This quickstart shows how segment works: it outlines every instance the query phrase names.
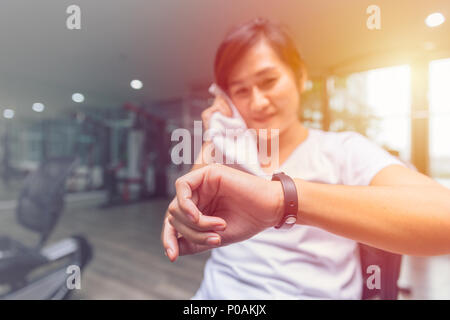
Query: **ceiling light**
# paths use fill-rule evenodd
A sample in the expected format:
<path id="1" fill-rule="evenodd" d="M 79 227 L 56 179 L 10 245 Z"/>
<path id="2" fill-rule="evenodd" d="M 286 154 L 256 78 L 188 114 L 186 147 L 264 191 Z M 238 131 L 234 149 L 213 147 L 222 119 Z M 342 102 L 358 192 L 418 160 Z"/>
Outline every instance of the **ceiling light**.
<path id="1" fill-rule="evenodd" d="M 130 84 L 132 88 L 138 90 L 142 88 L 143 87 L 143 83 L 139 80 L 132 80 Z"/>
<path id="2" fill-rule="evenodd" d="M 10 109 L 4 109 L 3 113 L 3 117 L 7 119 L 11 119 L 13 118 L 15 114 L 14 110 Z"/>
<path id="3" fill-rule="evenodd" d="M 41 103 L 34 103 L 32 106 L 32 110 L 36 112 L 43 112 L 45 108 L 45 105 Z"/>
<path id="4" fill-rule="evenodd" d="M 425 20 L 426 25 L 429 27 L 436 27 L 440 25 L 445 22 L 445 18 L 442 13 L 437 12 L 436 13 L 430 14 Z"/>
<path id="5" fill-rule="evenodd" d="M 82 103 L 84 100 L 84 95 L 80 93 L 74 93 L 72 96 L 72 100 L 77 103 Z"/>

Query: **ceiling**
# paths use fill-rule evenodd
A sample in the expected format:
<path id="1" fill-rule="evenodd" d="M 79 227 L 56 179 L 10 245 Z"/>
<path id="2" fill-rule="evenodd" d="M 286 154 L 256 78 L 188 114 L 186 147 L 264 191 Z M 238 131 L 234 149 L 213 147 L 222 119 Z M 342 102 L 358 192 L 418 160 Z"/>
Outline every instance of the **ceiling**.
<path id="1" fill-rule="evenodd" d="M 437 56 L 450 57 L 450 0 L 444 0 L 278 0 L 274 1 L 252 0 L 112 0 L 42 1 L 2 0 L 0 4 L 0 109 L 13 106 L 18 114 L 33 114 L 31 108 L 32 102 L 43 102 L 47 108 L 44 113 L 53 114 L 78 106 L 70 100 L 73 92 L 82 92 L 86 98 L 84 104 L 90 106 L 118 106 L 127 101 L 161 101 L 179 98 L 193 87 L 204 86 L 212 80 L 212 67 L 215 51 L 225 32 L 232 26 L 256 16 L 263 16 L 281 21 L 289 26 L 297 41 L 311 76 L 316 77 L 326 74 L 351 72 L 385 65 L 407 63 L 416 56 L 431 53 Z M 75 2 L 81 9 L 81 30 L 67 30 L 66 25 L 66 8 Z M 376 3 L 381 9 L 381 30 L 368 30 L 366 7 Z M 424 25 L 425 16 L 436 11 L 443 13 L 448 21 L 433 30 Z M 129 83 L 134 78 L 143 80 L 144 88 L 138 92 L 130 88 Z"/>

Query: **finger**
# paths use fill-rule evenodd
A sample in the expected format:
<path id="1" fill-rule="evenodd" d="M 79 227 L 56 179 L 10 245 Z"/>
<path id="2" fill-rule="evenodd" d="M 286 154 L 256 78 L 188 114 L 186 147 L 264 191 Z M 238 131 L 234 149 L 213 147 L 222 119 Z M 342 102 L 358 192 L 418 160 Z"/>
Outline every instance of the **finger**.
<path id="1" fill-rule="evenodd" d="M 204 127 L 207 129 L 209 128 L 209 123 L 212 116 L 215 112 L 220 112 L 219 108 L 217 107 L 210 107 L 202 112 L 201 116 Z"/>
<path id="2" fill-rule="evenodd" d="M 177 234 L 177 230 L 169 223 L 167 218 L 166 218 L 164 223 L 163 238 L 163 246 L 165 250 L 165 252 L 168 258 L 173 262 L 176 260 L 179 254 L 179 248 L 177 238 L 178 238 Z"/>
<path id="3" fill-rule="evenodd" d="M 209 107 L 202 112 L 201 115 L 202 120 L 208 120 L 213 113 L 219 111 L 219 107 L 217 106 L 213 106 Z"/>
<path id="4" fill-rule="evenodd" d="M 211 169 L 217 167 L 218 165 L 212 166 L 206 166 L 202 168 L 192 171 L 181 177 L 177 179 L 175 183 L 176 191 L 176 195 L 178 206 L 182 208 L 182 212 L 186 214 L 191 216 L 191 220 L 195 223 L 197 223 L 202 214 L 192 200 L 192 191 L 198 189 L 203 182 L 205 177 L 208 173 L 212 172 Z M 209 179 L 212 184 L 217 183 L 218 179 L 216 177 L 212 179 Z M 172 208 L 172 209 L 176 209 L 176 206 Z M 175 213 L 178 210 L 174 210 Z"/>
<path id="5" fill-rule="evenodd" d="M 211 117 L 215 112 L 219 112 L 228 117 L 232 117 L 232 110 L 224 98 L 217 96 L 212 106 L 204 110 L 201 115 L 203 121 L 205 125 L 205 127 L 208 127 L 209 121 Z"/>
<path id="6" fill-rule="evenodd" d="M 179 239 L 178 237 L 179 254 L 180 256 L 198 253 L 215 248 L 215 246 L 212 246 L 200 245 L 190 242 L 186 239 L 184 237 L 180 237 Z"/>
<path id="7" fill-rule="evenodd" d="M 192 217 L 181 210 L 182 209 L 176 208 L 174 209 L 170 208 L 169 211 L 170 216 L 179 221 L 183 224 L 195 230 L 203 232 L 208 231 L 224 231 L 227 225 L 225 220 L 219 217 L 200 214 L 199 218 L 195 221 L 191 218 Z"/>
<path id="8" fill-rule="evenodd" d="M 220 234 L 213 232 L 203 232 L 195 230 L 182 223 L 176 219 L 169 215 L 168 221 L 183 237 L 189 241 L 197 244 L 215 246 L 220 245 L 221 239 Z"/>
<path id="9" fill-rule="evenodd" d="M 202 231 L 213 230 L 222 231 L 226 228 L 226 224 L 225 220 L 219 217 L 204 215 L 200 212 L 191 197 L 189 191 L 184 191 L 182 186 L 180 188 L 180 192 L 177 192 L 177 198 L 173 200 L 169 206 L 168 210 L 171 215 L 183 223 L 196 230 Z M 185 188 L 190 190 L 189 185 Z M 182 184 L 187 182 L 177 182 Z M 191 212 L 197 212 L 193 214 Z"/>
<path id="10" fill-rule="evenodd" d="M 232 111 L 230 107 L 226 101 L 226 100 L 221 97 L 219 97 L 219 100 L 217 104 L 220 112 L 224 115 L 230 117 L 232 116 Z"/>
<path id="11" fill-rule="evenodd" d="M 176 193 L 176 199 L 177 201 L 174 212 L 178 210 L 177 205 L 183 213 L 186 213 L 192 222 L 196 223 L 201 214 L 199 210 L 192 200 L 192 191 L 191 187 L 187 182 L 185 176 L 181 178 L 177 179 L 175 183 Z"/>

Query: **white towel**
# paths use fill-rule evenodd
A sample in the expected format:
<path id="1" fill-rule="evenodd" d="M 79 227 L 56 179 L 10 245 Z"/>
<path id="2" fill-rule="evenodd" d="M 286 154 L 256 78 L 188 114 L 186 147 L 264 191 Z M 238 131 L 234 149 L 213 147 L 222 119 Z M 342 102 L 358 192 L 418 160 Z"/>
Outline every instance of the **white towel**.
<path id="1" fill-rule="evenodd" d="M 207 136 L 213 143 L 215 151 L 215 157 L 216 161 L 264 178 L 270 179 L 271 175 L 266 174 L 262 169 L 259 162 L 256 131 L 248 129 L 246 124 L 236 107 L 226 93 L 217 85 L 213 82 L 208 91 L 215 96 L 222 96 L 232 110 L 232 117 L 228 117 L 217 111 L 211 116 Z"/>

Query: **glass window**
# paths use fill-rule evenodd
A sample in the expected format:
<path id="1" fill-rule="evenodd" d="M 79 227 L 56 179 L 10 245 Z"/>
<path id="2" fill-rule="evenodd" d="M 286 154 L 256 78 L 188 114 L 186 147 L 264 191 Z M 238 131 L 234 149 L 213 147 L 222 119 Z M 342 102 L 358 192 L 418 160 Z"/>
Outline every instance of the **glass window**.
<path id="1" fill-rule="evenodd" d="M 406 65 L 396 66 L 371 70 L 364 72 L 352 74 L 344 78 L 333 77 L 330 86 L 330 131 L 355 131 L 365 135 L 381 146 L 405 160 L 410 160 L 410 107 L 411 103 L 410 74 L 410 67 Z"/>
<path id="2" fill-rule="evenodd" d="M 430 106 L 430 124 L 429 128 L 430 138 L 430 172 L 433 177 L 445 180 L 447 185 L 450 186 L 450 145 L 447 140 L 450 136 L 450 92 L 449 88 L 450 78 L 450 59 L 443 59 L 430 62 L 430 88 L 429 92 Z"/>

